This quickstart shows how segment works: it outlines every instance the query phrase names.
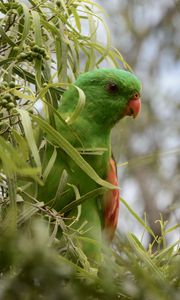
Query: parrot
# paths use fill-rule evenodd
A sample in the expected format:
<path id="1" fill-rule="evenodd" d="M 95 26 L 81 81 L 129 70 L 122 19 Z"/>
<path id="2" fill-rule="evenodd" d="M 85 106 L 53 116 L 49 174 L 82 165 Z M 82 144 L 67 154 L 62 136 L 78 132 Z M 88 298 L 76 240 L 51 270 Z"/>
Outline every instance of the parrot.
<path id="1" fill-rule="evenodd" d="M 75 218 L 74 229 L 82 228 L 84 242 L 82 238 L 82 249 L 91 262 L 98 260 L 101 255 L 101 246 L 97 246 L 104 242 L 111 243 L 117 226 L 119 212 L 120 194 L 118 184 L 117 171 L 116 164 L 111 151 L 111 132 L 116 123 L 126 116 L 130 116 L 136 118 L 141 109 L 141 81 L 132 72 L 116 68 L 101 68 L 83 73 L 77 77 L 76 81 L 64 92 L 57 110 L 62 117 L 63 121 L 56 117 L 56 129 L 73 147 L 77 149 L 85 161 L 93 168 L 100 178 L 110 183 L 114 188 L 106 189 L 100 194 L 95 192 L 92 197 L 82 202 L 79 207 L 80 211 L 78 218 L 78 207 L 72 209 L 64 216 L 68 219 Z M 60 212 L 66 206 L 76 199 L 77 189 L 80 196 L 81 197 L 99 188 L 99 184 L 84 172 L 68 154 L 63 150 L 50 142 L 47 147 L 44 162 L 46 166 L 51 159 L 55 147 L 57 152 L 54 164 L 44 182 L 44 186 L 39 187 L 38 198 Z M 67 182 L 63 191 L 58 194 L 58 189 L 65 169 L 67 173 Z M 75 112 L 79 106 L 81 91 L 86 99 L 76 115 Z"/>

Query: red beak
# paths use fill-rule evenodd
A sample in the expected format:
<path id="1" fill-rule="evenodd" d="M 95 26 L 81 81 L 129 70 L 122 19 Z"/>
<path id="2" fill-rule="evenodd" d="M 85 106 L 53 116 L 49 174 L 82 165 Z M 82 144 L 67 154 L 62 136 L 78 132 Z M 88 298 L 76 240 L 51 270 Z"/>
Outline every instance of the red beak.
<path id="1" fill-rule="evenodd" d="M 131 117 L 136 118 L 139 113 L 140 113 L 141 107 L 141 102 L 140 98 L 134 98 L 130 100 L 127 106 L 125 111 L 124 116 L 133 116 Z"/>

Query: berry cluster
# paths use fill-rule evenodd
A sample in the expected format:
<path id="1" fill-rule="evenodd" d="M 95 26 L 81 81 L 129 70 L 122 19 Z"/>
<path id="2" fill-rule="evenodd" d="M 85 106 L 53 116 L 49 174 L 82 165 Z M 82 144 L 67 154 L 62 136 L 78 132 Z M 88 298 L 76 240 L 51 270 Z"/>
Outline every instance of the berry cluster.
<path id="1" fill-rule="evenodd" d="M 32 61 L 34 60 L 32 59 L 41 59 L 43 58 L 47 60 L 49 59 L 49 56 L 48 56 L 46 51 L 44 47 L 40 47 L 36 45 L 35 45 L 29 50 L 28 50 L 25 52 L 20 53 L 17 57 L 18 60 L 21 61 L 25 60 Z"/>
<path id="2" fill-rule="evenodd" d="M 9 111 L 10 110 L 16 107 L 16 101 L 18 97 L 12 94 L 9 90 L 15 87 L 15 83 L 13 81 L 9 83 L 5 82 L 2 82 L 0 85 L 0 107 L 5 108 Z"/>

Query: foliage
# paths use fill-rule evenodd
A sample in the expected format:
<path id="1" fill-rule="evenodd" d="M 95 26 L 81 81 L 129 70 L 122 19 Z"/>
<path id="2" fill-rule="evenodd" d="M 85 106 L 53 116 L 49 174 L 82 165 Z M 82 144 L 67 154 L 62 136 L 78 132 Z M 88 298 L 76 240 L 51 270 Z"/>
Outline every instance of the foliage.
<path id="1" fill-rule="evenodd" d="M 44 221 L 36 220 L 32 223 L 31 227 L 27 232 L 27 227 L 21 230 L 17 231 L 14 226 L 7 226 L 7 218 L 13 220 L 13 216 L 11 213 L 1 225 L 1 230 L 0 249 L 1 253 L 0 266 L 1 266 L 0 295 L 1 299 L 83 299 L 87 296 L 87 299 L 162 299 L 162 300 L 179 299 L 179 276 L 180 272 L 179 267 L 179 258 L 177 244 L 160 250 L 155 253 L 151 253 L 151 246 L 147 252 L 139 240 L 132 234 L 128 234 L 127 238 L 118 236 L 116 238 L 113 250 L 108 249 L 104 249 L 104 259 L 97 276 L 95 269 L 83 268 L 75 264 L 59 253 L 60 245 L 58 240 L 52 242 L 52 236 L 49 235 L 48 228 Z"/>
<path id="2" fill-rule="evenodd" d="M 1 82 L 0 87 L 0 159 L 1 164 L 0 183 L 1 216 L 0 235 L 0 266 L 1 270 L 0 299 L 82 299 L 86 298 L 95 299 L 178 299 L 179 275 L 179 268 L 178 243 L 167 247 L 164 242 L 166 233 L 162 220 L 162 235 L 158 240 L 160 247 L 156 253 L 152 253 L 150 244 L 147 252 L 139 240 L 130 233 L 127 238 L 117 236 L 115 241 L 113 250 L 104 248 L 103 262 L 98 272 L 90 266 L 84 254 L 78 246 L 78 239 L 75 232 L 64 223 L 63 215 L 55 211 L 36 199 L 36 186 L 43 184 L 43 180 L 51 169 L 55 160 L 56 152 L 55 150 L 47 166 L 45 165 L 41 154 L 45 148 L 48 140 L 52 142 L 56 135 L 58 142 L 58 146 L 63 148 L 94 180 L 98 180 L 97 175 L 82 159 L 78 151 L 74 148 L 56 132 L 54 117 L 57 116 L 56 108 L 64 90 L 74 79 L 81 72 L 100 67 L 102 62 L 106 61 L 110 66 L 119 66 L 119 62 L 129 67 L 117 50 L 112 49 L 108 29 L 101 16 L 103 9 L 93 1 L 88 0 L 76 1 L 72 0 L 62 1 L 0 1 L 1 21 L 0 32 L 1 36 L 0 49 Z M 106 29 L 106 46 L 97 41 L 96 32 L 100 24 Z M 141 222 L 145 229 L 153 235 L 154 240 L 157 240 L 151 229 L 131 211 L 137 222 Z M 63 231 L 66 247 L 66 251 L 57 233 L 60 226 Z M 76 256 L 79 260 L 79 266 L 73 263 L 68 257 Z M 78 199 L 78 191 L 75 206 L 86 199 Z M 63 189 L 64 175 L 58 188 Z M 48 134 L 48 138 L 43 135 L 39 126 Z M 49 229 L 52 224 L 53 230 Z M 101 179 L 100 184 L 104 184 Z"/>

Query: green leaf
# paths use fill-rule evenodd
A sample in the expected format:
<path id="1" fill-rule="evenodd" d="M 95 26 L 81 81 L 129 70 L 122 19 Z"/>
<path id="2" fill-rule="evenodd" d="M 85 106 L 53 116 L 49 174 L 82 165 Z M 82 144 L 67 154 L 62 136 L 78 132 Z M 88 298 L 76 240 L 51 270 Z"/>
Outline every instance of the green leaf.
<path id="1" fill-rule="evenodd" d="M 141 243 L 136 236 L 132 233 L 130 233 L 131 238 L 132 238 L 138 247 L 143 251 L 145 251 L 145 249 Z"/>
<path id="2" fill-rule="evenodd" d="M 16 173 L 20 176 L 26 176 L 30 177 L 34 179 L 41 184 L 42 184 L 42 182 L 38 177 L 40 170 L 39 168 L 33 168 L 29 167 L 19 151 L 15 149 L 12 145 L 1 137 L 0 138 L 0 158 L 3 164 L 4 173 L 10 176 L 12 175 L 10 174 Z"/>
<path id="3" fill-rule="evenodd" d="M 134 217 L 149 233 L 150 234 L 155 238 L 155 234 L 154 233 L 148 225 L 139 217 L 136 213 L 128 204 L 121 196 L 120 200 L 126 207 L 129 211 Z"/>
<path id="4" fill-rule="evenodd" d="M 42 177 L 43 175 L 43 178 L 44 182 L 45 182 L 55 162 L 57 156 L 57 152 L 55 147 L 54 146 L 54 150 L 52 155 L 47 165 L 45 170 L 44 171 Z"/>
<path id="5" fill-rule="evenodd" d="M 180 228 L 180 224 L 177 224 L 171 227 L 166 230 L 165 229 L 165 233 L 164 231 L 165 235 L 177 229 L 178 228 Z"/>
<path id="6" fill-rule="evenodd" d="M 100 155 L 105 154 L 103 153 L 109 150 L 106 148 L 101 147 L 97 148 L 78 148 L 80 147 L 76 148 L 81 155 Z"/>
<path id="7" fill-rule="evenodd" d="M 29 8 L 23 3 L 20 5 L 22 5 L 24 16 L 24 22 L 22 36 L 22 43 L 25 39 L 26 41 L 27 36 L 29 35 L 31 22 L 31 17 L 29 12 Z"/>
<path id="8" fill-rule="evenodd" d="M 16 74 L 26 81 L 26 80 L 30 83 L 35 84 L 36 82 L 35 76 L 26 70 L 25 70 L 22 68 L 18 66 L 13 66 L 13 69 L 15 73 Z"/>
<path id="9" fill-rule="evenodd" d="M 61 81 L 61 77 L 62 63 L 62 59 L 60 53 L 61 55 L 61 40 L 58 36 L 55 40 L 56 54 L 57 65 L 58 81 Z"/>
<path id="10" fill-rule="evenodd" d="M 44 205 L 44 203 L 42 202 L 38 202 L 35 204 L 33 204 L 29 202 L 27 202 L 23 210 L 20 214 L 17 221 L 17 225 L 20 226 L 30 219 L 33 215 L 34 215 L 39 211 L 40 207 L 43 207 Z"/>
<path id="11" fill-rule="evenodd" d="M 134 234 L 133 236 L 130 232 L 127 236 L 130 243 L 133 249 L 134 252 L 135 250 L 135 253 L 140 259 L 146 263 L 150 270 L 156 274 L 159 280 L 163 280 L 164 277 L 162 272 L 160 270 L 155 264 L 145 251 L 139 245 L 139 240 L 137 243 L 137 238 L 134 238 Z"/>
<path id="12" fill-rule="evenodd" d="M 40 14 L 38 12 L 34 11 L 32 11 L 33 21 L 34 28 L 35 42 L 38 46 L 42 47 L 42 35 L 41 31 Z M 35 68 L 36 76 L 35 74 L 37 87 L 39 90 L 41 86 L 41 77 L 42 63 L 42 59 L 36 58 L 35 61 Z"/>
<path id="13" fill-rule="evenodd" d="M 12 63 L 10 62 L 14 61 L 14 57 L 9 58 L 5 59 L 4 59 L 0 61 L 0 66 L 4 65 L 5 64 Z"/>
<path id="14" fill-rule="evenodd" d="M 76 207 L 81 204 L 85 201 L 89 199 L 95 197 L 93 196 L 103 195 L 106 190 L 107 189 L 100 187 L 102 188 L 98 188 L 90 192 L 88 192 L 88 193 L 73 201 L 64 207 L 60 212 L 61 213 L 66 213 Z"/>
<path id="15" fill-rule="evenodd" d="M 41 163 L 38 149 L 34 138 L 32 126 L 30 117 L 28 112 L 22 109 L 17 109 L 17 110 L 21 116 L 21 119 L 25 134 L 26 138 L 27 141 L 30 149 L 35 161 L 37 167 L 41 167 Z"/>
<path id="16" fill-rule="evenodd" d="M 13 47 L 17 45 L 8 37 L 8 36 L 4 30 L 2 26 L 0 26 L 0 30 L 1 38 L 4 43 L 6 42 L 7 43 L 11 46 Z"/>
<path id="17" fill-rule="evenodd" d="M 62 172 L 59 182 L 58 187 L 56 191 L 56 193 L 54 197 L 50 202 L 50 203 L 52 207 L 54 206 L 56 201 L 60 201 L 59 200 L 61 196 L 61 192 L 62 193 L 67 183 L 68 175 L 66 170 L 64 169 Z"/>
<path id="18" fill-rule="evenodd" d="M 60 0 L 62 6 L 66 14 L 69 15 L 68 13 L 67 6 L 67 4 L 63 1 L 65 0 Z"/>
<path id="19" fill-rule="evenodd" d="M 14 138 L 18 147 L 20 155 L 22 154 L 22 156 L 25 161 L 28 160 L 29 156 L 29 150 L 27 142 L 23 137 L 23 136 L 18 133 L 14 128 L 12 131 L 12 135 Z"/>
<path id="20" fill-rule="evenodd" d="M 79 31 L 80 33 L 81 31 L 81 23 L 80 18 L 78 14 L 76 9 L 73 7 L 71 7 L 71 11 L 74 17 L 77 28 Z"/>
<path id="21" fill-rule="evenodd" d="M 82 89 L 81 89 L 78 87 L 74 85 L 74 86 L 77 90 L 79 94 L 78 102 L 71 116 L 66 119 L 66 123 L 69 125 L 73 123 L 77 118 L 83 109 L 85 105 L 86 98 L 85 94 Z"/>
<path id="22" fill-rule="evenodd" d="M 33 21 L 34 29 L 35 41 L 36 45 L 40 46 L 41 48 L 42 46 L 42 35 L 41 30 L 40 15 L 39 13 L 33 10 L 32 13 Z"/>

